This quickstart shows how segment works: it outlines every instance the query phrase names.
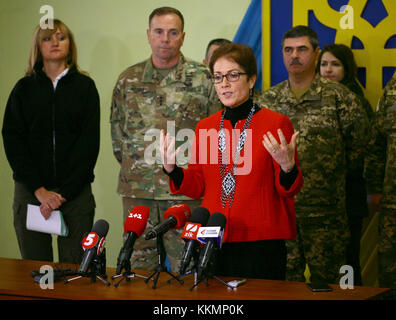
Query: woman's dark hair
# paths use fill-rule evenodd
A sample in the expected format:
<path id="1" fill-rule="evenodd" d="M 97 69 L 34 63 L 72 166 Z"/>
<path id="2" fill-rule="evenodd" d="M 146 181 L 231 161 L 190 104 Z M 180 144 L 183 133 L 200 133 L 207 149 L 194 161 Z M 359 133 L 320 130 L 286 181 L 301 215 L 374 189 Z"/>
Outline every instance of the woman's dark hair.
<path id="1" fill-rule="evenodd" d="M 213 52 L 213 54 L 210 60 L 209 67 L 212 74 L 213 74 L 213 68 L 216 61 L 220 58 L 224 57 L 232 60 L 236 62 L 246 73 L 249 79 L 250 78 L 255 75 L 257 76 L 257 63 L 252 49 L 247 45 L 235 43 L 229 43 L 221 46 Z"/>
<path id="2" fill-rule="evenodd" d="M 340 82 L 345 85 L 349 87 L 349 84 L 355 84 L 356 82 L 357 71 L 357 67 L 352 50 L 347 46 L 343 44 L 331 44 L 324 47 L 321 51 L 319 55 L 318 62 L 316 67 L 316 71 L 320 74 L 320 69 L 321 61 L 322 57 L 325 52 L 329 52 L 335 56 L 339 60 L 340 60 L 344 68 L 344 78 Z"/>

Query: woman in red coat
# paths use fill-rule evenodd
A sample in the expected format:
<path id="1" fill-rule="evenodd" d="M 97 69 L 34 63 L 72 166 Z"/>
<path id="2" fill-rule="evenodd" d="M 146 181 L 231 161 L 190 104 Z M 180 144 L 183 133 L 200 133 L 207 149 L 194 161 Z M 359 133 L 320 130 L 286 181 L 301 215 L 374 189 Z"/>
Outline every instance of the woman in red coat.
<path id="1" fill-rule="evenodd" d="M 294 239 L 296 235 L 294 196 L 301 189 L 303 178 L 297 162 L 296 141 L 298 133 L 294 133 L 291 121 L 285 116 L 254 104 L 251 98 L 257 75 L 256 61 L 252 50 L 246 45 L 231 43 L 222 46 L 214 52 L 210 62 L 210 67 L 218 96 L 224 109 L 200 121 L 196 128 L 191 157 L 187 170 L 174 165 L 178 150 L 173 151 L 175 140 L 161 132 L 161 148 L 164 170 L 169 176 L 170 189 L 172 193 L 185 195 L 195 199 L 203 197 L 202 206 L 208 209 L 210 213 L 221 212 L 226 218 L 226 223 L 222 246 L 215 266 L 214 275 L 285 280 L 286 250 L 284 239 Z"/>

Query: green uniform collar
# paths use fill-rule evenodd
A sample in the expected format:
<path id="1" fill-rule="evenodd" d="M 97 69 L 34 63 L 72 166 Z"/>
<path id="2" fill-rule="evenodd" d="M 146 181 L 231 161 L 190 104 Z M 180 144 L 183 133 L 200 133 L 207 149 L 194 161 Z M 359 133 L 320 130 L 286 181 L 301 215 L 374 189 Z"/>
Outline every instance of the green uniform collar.
<path id="1" fill-rule="evenodd" d="M 281 102 L 290 102 L 291 100 L 295 102 L 296 103 L 300 103 L 304 101 L 317 101 L 322 99 L 321 93 L 322 89 L 322 84 L 324 80 L 325 79 L 318 74 L 316 74 L 314 78 L 312 83 L 307 92 L 304 93 L 298 102 L 296 98 L 292 92 L 290 86 L 289 81 L 287 80 L 283 82 L 283 86 L 281 90 L 280 101 Z"/>
<path id="2" fill-rule="evenodd" d="M 151 57 L 147 60 L 146 65 L 145 65 L 142 77 L 142 82 L 157 83 L 164 81 L 169 78 L 173 81 L 179 81 L 183 82 L 186 80 L 185 77 L 185 73 L 183 69 L 183 65 L 184 65 L 186 61 L 186 60 L 182 53 L 178 62 L 175 68 L 169 72 L 167 76 L 161 80 L 162 77 L 153 65 Z"/>

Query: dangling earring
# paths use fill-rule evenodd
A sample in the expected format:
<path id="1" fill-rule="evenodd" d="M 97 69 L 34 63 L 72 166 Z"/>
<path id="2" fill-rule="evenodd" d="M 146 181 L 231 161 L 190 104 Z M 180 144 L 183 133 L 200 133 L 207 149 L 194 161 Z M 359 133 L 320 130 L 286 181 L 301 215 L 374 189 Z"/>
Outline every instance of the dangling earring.
<path id="1" fill-rule="evenodd" d="M 225 107 L 222 103 L 219 97 L 218 98 L 218 103 L 220 104 L 221 108 L 221 109 L 225 109 Z"/>
<path id="2" fill-rule="evenodd" d="M 253 96 L 254 94 L 253 89 L 254 88 L 250 89 L 249 93 L 249 97 L 252 101 L 253 100 Z"/>

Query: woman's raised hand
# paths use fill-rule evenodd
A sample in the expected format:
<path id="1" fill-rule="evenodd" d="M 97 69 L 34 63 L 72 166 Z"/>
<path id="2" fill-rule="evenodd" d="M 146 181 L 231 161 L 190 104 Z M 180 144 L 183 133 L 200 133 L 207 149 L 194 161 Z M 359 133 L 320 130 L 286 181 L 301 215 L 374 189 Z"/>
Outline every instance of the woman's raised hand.
<path id="1" fill-rule="evenodd" d="M 162 163 L 165 170 L 165 171 L 169 173 L 172 172 L 175 166 L 176 162 L 176 156 L 178 153 L 180 149 L 180 147 L 175 150 L 175 137 L 170 137 L 169 133 L 165 134 L 164 130 L 161 130 L 160 135 L 160 150 Z"/>
<path id="2" fill-rule="evenodd" d="M 290 144 L 288 144 L 281 129 L 277 130 L 279 138 L 280 145 L 273 135 L 269 132 L 263 135 L 263 145 L 273 158 L 281 167 L 284 172 L 290 172 L 293 168 L 295 164 L 295 160 L 294 158 L 296 146 L 296 141 L 299 131 L 294 133 L 291 138 Z"/>

